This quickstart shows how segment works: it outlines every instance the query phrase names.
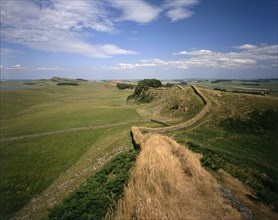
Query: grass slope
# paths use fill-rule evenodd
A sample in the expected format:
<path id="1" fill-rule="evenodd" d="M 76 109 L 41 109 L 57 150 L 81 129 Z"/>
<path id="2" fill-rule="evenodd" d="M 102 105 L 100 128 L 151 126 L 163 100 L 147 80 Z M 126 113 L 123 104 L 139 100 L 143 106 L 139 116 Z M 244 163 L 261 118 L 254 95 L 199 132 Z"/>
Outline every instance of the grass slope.
<path id="1" fill-rule="evenodd" d="M 262 201 L 277 207 L 278 190 L 277 192 L 278 169 L 276 165 L 278 156 L 277 117 L 277 107 L 278 102 L 277 98 L 265 97 L 258 97 L 250 95 L 237 95 L 209 90 L 204 90 L 205 94 L 212 100 L 213 109 L 207 117 L 206 115 L 206 121 L 202 126 L 198 126 L 194 129 L 186 129 L 183 131 L 179 131 L 175 137 L 180 143 L 187 144 L 194 151 L 203 154 L 202 163 L 208 168 L 214 170 L 223 169 L 252 188 L 258 198 Z"/>
<path id="2" fill-rule="evenodd" d="M 105 124 L 142 119 L 135 110 L 135 106 L 128 106 L 124 104 L 126 98 L 132 91 L 121 90 L 103 83 L 82 83 L 77 87 L 63 87 L 57 86 L 55 82 L 46 81 L 34 86 L 32 89 L 16 90 L 1 90 L 1 129 L 0 127 L 1 138 L 22 135 L 33 134 L 50 131 L 92 125 Z M 1 142 L 0 159 L 0 169 L 1 177 L 0 186 L 1 192 L 0 210 L 4 219 L 9 218 L 24 205 L 35 195 L 37 195 L 49 186 L 59 175 L 77 162 L 77 160 L 100 140 L 117 136 L 119 132 L 128 131 L 129 126 L 122 126 L 118 128 L 102 129 L 70 132 L 62 134 L 57 134 L 17 141 L 13 141 Z M 126 143 L 131 143 L 128 135 L 125 137 Z M 96 151 L 94 159 L 96 161 L 100 152 Z M 106 150 L 108 152 L 119 146 L 114 146 Z"/>
<path id="3" fill-rule="evenodd" d="M 259 81 L 255 80 L 256 81 L 249 80 L 251 81 L 239 80 L 231 80 L 229 81 L 221 80 L 220 79 L 218 83 L 211 83 L 214 81 L 212 81 L 206 80 L 208 81 L 190 82 L 187 84 L 194 84 L 200 87 L 212 89 L 217 88 L 226 89 L 224 90 L 231 91 L 236 90 L 244 92 L 269 92 L 269 94 L 267 95 L 274 96 L 278 96 L 278 81 L 276 80 L 263 80 Z"/>
<path id="4" fill-rule="evenodd" d="M 152 103 L 145 105 L 139 106 L 138 111 L 142 115 L 171 125 L 183 122 L 191 118 L 199 112 L 204 106 L 202 99 L 197 95 L 191 87 L 185 87 L 182 89 L 175 87 L 174 88 L 164 89 L 163 90 L 159 89 L 150 88 L 147 92 L 148 96 L 154 97 Z"/>
<path id="5" fill-rule="evenodd" d="M 115 157 L 101 168 L 98 172 L 91 176 L 88 180 L 72 193 L 61 203 L 55 207 L 50 211 L 48 219 L 58 219 L 62 220 L 71 219 L 100 219 L 104 218 L 106 214 L 109 209 L 113 209 L 115 204 L 122 194 L 125 185 L 127 184 L 129 175 L 129 171 L 133 164 L 135 160 L 137 153 L 133 150 L 129 150 L 131 151 L 121 153 Z"/>
<path id="6" fill-rule="evenodd" d="M 54 85 L 48 85 L 32 89 L 5 91 L 1 91 L 1 138 L 30 134 L 83 126 L 102 124 L 140 119 L 140 117 L 135 111 L 134 107 L 124 106 L 126 96 L 132 92 L 128 91 L 119 91 L 114 87 L 105 87 L 106 85 L 102 83 L 84 83 L 77 87 L 61 87 Z"/>
<path id="7" fill-rule="evenodd" d="M 224 200 L 221 195 L 219 187 L 216 182 L 205 169 L 201 167 L 198 156 L 175 142 L 170 138 L 156 134 L 152 134 L 142 135 L 139 130 L 133 129 L 133 135 L 136 143 L 140 143 L 141 150 L 136 162 L 130 178 L 129 183 L 125 190 L 123 197 L 117 206 L 114 219 L 240 219 L 240 214 L 229 206 Z"/>

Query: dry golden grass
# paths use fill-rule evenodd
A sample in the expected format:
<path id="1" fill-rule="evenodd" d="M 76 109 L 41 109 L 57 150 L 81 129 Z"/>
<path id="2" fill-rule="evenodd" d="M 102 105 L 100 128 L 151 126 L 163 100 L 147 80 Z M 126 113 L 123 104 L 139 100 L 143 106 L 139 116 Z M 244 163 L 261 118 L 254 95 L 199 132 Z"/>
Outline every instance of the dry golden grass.
<path id="1" fill-rule="evenodd" d="M 262 219 L 273 220 L 277 220 L 278 218 L 277 212 L 274 211 L 273 207 L 265 205 L 260 202 L 256 200 L 256 196 L 255 196 L 250 188 L 242 183 L 241 181 L 233 177 L 224 171 L 224 170 L 220 169 L 217 173 L 217 177 L 220 181 L 222 185 L 226 188 L 230 189 L 233 195 L 243 204 L 251 209 L 253 213 L 254 219 Z"/>
<path id="2" fill-rule="evenodd" d="M 156 134 L 152 134 L 142 135 L 138 129 L 133 127 L 133 135 L 135 142 L 141 145 L 141 151 L 137 159 L 134 170 L 132 171 L 128 185 L 125 190 L 123 198 L 118 202 L 114 217 L 116 219 L 210 219 L 240 219 L 240 214 L 229 206 L 222 197 L 218 185 L 211 175 L 200 165 L 198 155 L 193 153 L 186 148 L 178 144 L 171 139 L 167 137 Z"/>

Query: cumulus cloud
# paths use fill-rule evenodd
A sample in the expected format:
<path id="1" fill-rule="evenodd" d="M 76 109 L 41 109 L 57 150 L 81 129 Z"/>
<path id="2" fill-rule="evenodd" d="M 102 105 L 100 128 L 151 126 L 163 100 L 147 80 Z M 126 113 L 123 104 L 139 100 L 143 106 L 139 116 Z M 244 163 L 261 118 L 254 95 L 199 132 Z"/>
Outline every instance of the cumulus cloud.
<path id="1" fill-rule="evenodd" d="M 8 70 L 24 70 L 28 69 L 20 64 L 14 64 L 16 65 L 9 66 L 5 66 L 1 65 L 1 69 Z"/>
<path id="2" fill-rule="evenodd" d="M 23 51 L 15 49 L 9 48 L 0 48 L 0 52 L 1 56 L 6 57 L 13 58 L 19 55 L 24 55 L 25 53 Z"/>
<path id="3" fill-rule="evenodd" d="M 92 35 L 100 32 L 109 34 L 117 31 L 115 27 L 117 23 L 125 21 L 130 21 L 142 24 L 147 24 L 157 19 L 164 14 L 171 19 L 172 22 L 187 18 L 193 15 L 191 8 L 199 2 L 196 0 L 168 0 L 155 5 L 143 0 L 134 0 L 130 1 L 124 0 L 102 0 L 104 1 L 92 0 L 64 1 L 58 0 L 27 0 L 13 1 L 5 0 L 1 2 L 1 38 L 7 42 L 19 44 L 34 50 L 75 54 L 93 57 L 98 57 L 103 58 L 118 55 L 128 55 L 137 54 L 133 50 L 122 48 L 117 45 L 109 43 L 98 44 L 92 43 L 94 36 Z M 16 51 L 10 51 L 4 49 L 3 53 L 15 55 Z"/>
<path id="4" fill-rule="evenodd" d="M 78 54 L 91 57 L 109 57 L 112 55 L 124 54 L 123 55 L 137 54 L 135 51 L 123 49 L 115 45 L 111 44 L 98 45 L 87 43 L 84 33 L 88 29 L 100 32 L 109 32 L 113 31 L 113 23 L 109 18 L 108 12 L 105 8 L 102 2 L 96 1 L 87 1 L 83 0 L 73 1 L 60 1 L 56 0 L 48 1 L 32 1 L 23 0 L 19 1 L 1 1 L 1 32 L 3 39 L 9 42 L 21 44 L 29 48 L 37 50 L 46 51 Z"/>
<path id="5" fill-rule="evenodd" d="M 248 44 L 243 44 L 245 45 L 237 46 L 234 48 L 241 49 L 250 50 L 251 49 L 255 49 L 258 47 L 256 45 Z"/>
<path id="6" fill-rule="evenodd" d="M 173 55 L 210 55 L 214 54 L 214 52 L 210 50 L 196 50 L 192 51 L 186 51 L 174 52 Z"/>
<path id="7" fill-rule="evenodd" d="M 172 60 L 150 59 L 144 59 L 138 64 L 125 64 L 121 63 L 116 66 L 117 69 L 126 69 L 126 67 L 134 68 L 139 67 L 151 67 L 149 66 L 158 67 L 169 67 L 186 69 L 190 68 L 199 67 L 208 67 L 230 69 L 250 68 L 254 67 L 267 68 L 273 68 L 277 67 L 277 61 L 278 57 L 277 53 L 278 49 L 278 45 L 253 45 L 253 48 L 245 49 L 248 47 L 238 48 L 242 51 L 236 52 L 232 52 L 222 53 L 209 50 L 203 50 L 183 51 L 172 53 L 175 55 L 186 55 L 185 59 Z"/>
<path id="8" fill-rule="evenodd" d="M 107 67 L 104 69 L 113 69 L 117 70 L 122 69 L 131 69 L 139 67 L 152 67 L 156 65 L 152 63 L 142 63 L 138 64 L 138 63 L 133 64 L 127 63 L 119 63 L 115 66 L 111 67 Z"/>
<path id="9" fill-rule="evenodd" d="M 163 6 L 166 12 L 166 16 L 170 18 L 172 22 L 173 22 L 187 18 L 191 17 L 194 14 L 190 7 L 192 7 L 199 3 L 199 1 L 197 0 L 167 0 Z"/>
<path id="10" fill-rule="evenodd" d="M 38 67 L 33 70 L 44 71 L 63 71 L 67 69 L 64 68 L 59 66 L 56 66 L 52 67 Z"/>
<path id="11" fill-rule="evenodd" d="M 185 8 L 173 8 L 175 9 L 170 9 L 170 10 L 166 12 L 166 14 L 171 20 L 172 21 L 174 22 L 175 21 L 181 20 L 192 16 L 193 14 L 193 12 L 189 10 L 188 10 Z"/>
<path id="12" fill-rule="evenodd" d="M 144 1 L 140 0 L 127 1 L 119 0 L 110 0 L 111 4 L 116 8 L 121 10 L 122 14 L 117 20 L 124 21 L 126 20 L 133 21 L 140 23 L 148 23 L 156 19 L 162 10 L 161 8 L 154 6 Z"/>

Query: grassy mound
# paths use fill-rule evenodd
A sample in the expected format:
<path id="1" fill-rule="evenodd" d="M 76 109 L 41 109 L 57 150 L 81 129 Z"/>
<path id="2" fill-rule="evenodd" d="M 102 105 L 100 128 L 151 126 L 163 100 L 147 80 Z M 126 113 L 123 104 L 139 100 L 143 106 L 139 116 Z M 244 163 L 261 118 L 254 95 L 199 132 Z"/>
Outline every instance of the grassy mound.
<path id="1" fill-rule="evenodd" d="M 205 104 L 204 103 L 200 96 L 196 94 L 194 90 L 190 87 L 186 87 L 182 89 L 175 87 L 165 89 L 160 89 L 150 88 L 146 93 L 146 97 L 152 97 L 153 101 L 147 105 L 140 107 L 138 111 L 140 113 L 158 121 L 160 121 L 166 124 L 172 125 L 180 123 L 192 118 L 201 111 Z"/>

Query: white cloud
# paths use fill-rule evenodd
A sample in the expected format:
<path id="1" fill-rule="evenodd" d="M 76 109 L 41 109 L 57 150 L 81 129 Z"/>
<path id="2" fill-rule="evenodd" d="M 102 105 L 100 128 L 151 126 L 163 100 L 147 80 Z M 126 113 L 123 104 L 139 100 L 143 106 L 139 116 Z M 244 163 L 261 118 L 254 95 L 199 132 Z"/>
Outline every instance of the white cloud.
<path id="1" fill-rule="evenodd" d="M 150 63 L 144 63 L 140 64 L 136 63 L 137 64 L 121 63 L 116 64 L 118 65 L 111 67 L 106 68 L 108 67 L 105 68 L 108 69 L 117 69 L 115 70 L 122 69 L 132 69 L 138 67 L 151 67 L 156 66 L 156 64 Z"/>
<path id="2" fill-rule="evenodd" d="M 16 65 L 9 66 L 5 66 L 1 65 L 1 69 L 8 70 L 26 70 L 27 68 L 22 66 L 21 64 L 14 64 Z"/>
<path id="3" fill-rule="evenodd" d="M 30 1 L 22 0 L 20 1 L 1 1 L 1 32 L 3 39 L 9 42 L 21 44 L 29 48 L 37 50 L 46 51 L 78 54 L 91 57 L 109 57 L 112 55 L 124 54 L 123 55 L 137 54 L 133 51 L 124 49 L 112 44 L 96 45 L 88 43 L 85 38 L 86 28 L 100 32 L 109 32 L 113 31 L 113 22 L 111 22 L 107 11 L 104 7 L 103 2 L 97 1 L 87 1 L 83 0 L 73 1 L 64 1 L 52 0 L 50 5 L 43 4 L 43 1 Z"/>
<path id="4" fill-rule="evenodd" d="M 210 55 L 214 54 L 214 52 L 210 50 L 195 50 L 193 51 L 188 51 L 190 52 L 184 51 L 182 51 L 173 53 L 173 55 Z"/>
<path id="5" fill-rule="evenodd" d="M 181 51 L 172 54 L 177 55 L 190 55 L 190 57 L 186 59 L 173 60 L 149 59 L 144 59 L 138 64 L 131 64 L 123 63 L 116 65 L 116 69 L 127 69 L 127 67 L 132 68 L 151 66 L 158 67 L 166 67 L 179 68 L 186 69 L 196 67 L 208 67 L 230 69 L 251 68 L 255 67 L 264 68 L 273 68 L 277 66 L 278 52 L 277 54 L 278 45 L 260 45 L 256 46 L 254 45 L 253 49 L 244 50 L 239 52 L 233 52 L 221 53 L 208 50 Z"/>
<path id="6" fill-rule="evenodd" d="M 0 48 L 0 53 L 2 57 L 6 57 L 13 58 L 19 55 L 24 55 L 24 52 L 20 50 L 9 48 Z"/>
<path id="7" fill-rule="evenodd" d="M 56 67 L 38 67 L 33 70 L 44 71 L 62 71 L 67 70 L 65 68 L 58 66 L 54 66 Z"/>
<path id="8" fill-rule="evenodd" d="M 199 1 L 197 0 L 169 0 L 164 4 L 164 8 L 166 11 L 166 16 L 170 18 L 172 22 L 173 22 L 187 18 L 191 17 L 194 13 L 190 10 L 191 7 L 199 3 Z"/>
<path id="9" fill-rule="evenodd" d="M 142 0 L 125 1 L 121 0 L 110 0 L 111 4 L 122 11 L 122 14 L 119 19 L 121 21 L 127 21 L 125 20 L 134 21 L 140 23 L 148 23 L 156 19 L 162 10 L 161 8 L 154 6 Z"/>
<path id="10" fill-rule="evenodd" d="M 243 44 L 245 45 L 237 46 L 234 48 L 247 50 L 253 49 L 256 49 L 257 47 L 257 46 L 250 44 Z"/>
<path id="11" fill-rule="evenodd" d="M 186 7 L 191 7 L 199 3 L 199 1 L 197 0 L 166 0 L 164 6 L 166 8 L 171 8 Z"/>
<path id="12" fill-rule="evenodd" d="M 26 0 L 15 1 L 3 0 L 1 3 L 1 39 L 11 43 L 16 43 L 35 50 L 75 54 L 92 57 L 98 57 L 103 58 L 118 55 L 128 55 L 137 54 L 135 51 L 123 48 L 114 44 L 108 43 L 99 44 L 91 43 L 94 38 L 93 34 L 100 32 L 108 33 L 112 33 L 116 32 L 115 27 L 116 23 L 124 21 L 132 21 L 137 23 L 144 24 L 151 22 L 158 19 L 162 12 L 173 21 L 177 21 L 192 16 L 191 7 L 197 4 L 198 0 L 175 0 L 162 2 L 159 4 L 153 5 L 146 1 L 142 0 L 105 0 L 101 1 L 95 0 L 76 0 L 72 1 L 50 0 L 38 0 L 34 1 Z M 3 49 L 0 53 L 11 57 L 21 54 L 19 52 L 11 49 Z"/>
<path id="13" fill-rule="evenodd" d="M 193 12 L 189 10 L 188 10 L 185 8 L 176 8 L 172 9 L 166 12 L 166 14 L 171 20 L 172 21 L 174 22 L 180 20 L 190 17 L 193 15 Z"/>

